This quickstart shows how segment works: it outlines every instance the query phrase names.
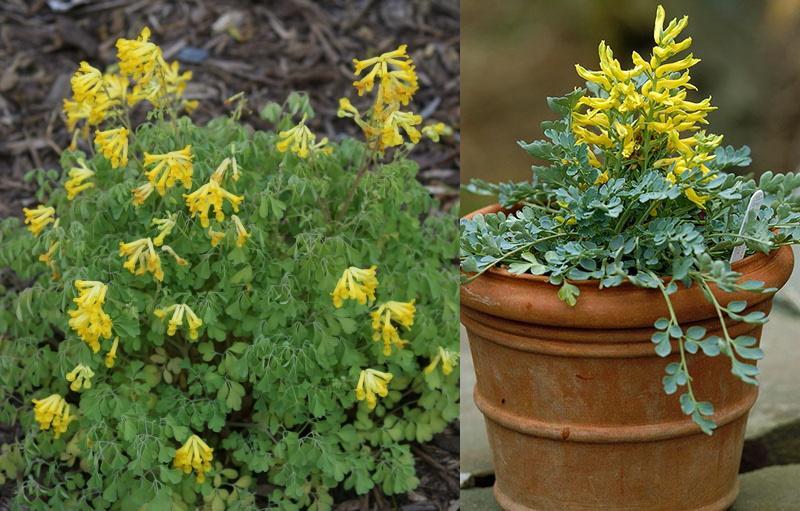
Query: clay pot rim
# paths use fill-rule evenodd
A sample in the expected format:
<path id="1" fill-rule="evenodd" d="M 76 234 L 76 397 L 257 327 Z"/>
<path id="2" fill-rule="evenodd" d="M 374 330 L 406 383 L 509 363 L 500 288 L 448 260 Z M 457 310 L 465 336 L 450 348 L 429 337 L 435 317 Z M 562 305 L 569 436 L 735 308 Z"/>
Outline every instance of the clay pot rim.
<path id="1" fill-rule="evenodd" d="M 771 258 L 775 256 L 781 247 L 779 247 L 769 253 L 758 253 L 750 255 L 732 264 L 731 269 L 744 275 L 760 268 L 768 263 Z M 547 275 L 534 275 L 529 273 L 521 274 L 515 274 L 501 267 L 493 267 L 485 272 L 498 277 L 551 285 Z M 497 202 L 466 214 L 461 218 L 470 219 L 479 214 L 483 215 L 496 213 L 500 211 L 513 213 L 514 209 L 502 208 Z M 588 287 L 599 288 L 601 281 L 597 279 L 579 280 L 563 279 L 571 284 L 580 287 Z M 639 287 L 627 280 L 614 288 L 637 288 Z M 662 275 L 661 279 L 665 282 L 671 281 L 671 277 Z"/>

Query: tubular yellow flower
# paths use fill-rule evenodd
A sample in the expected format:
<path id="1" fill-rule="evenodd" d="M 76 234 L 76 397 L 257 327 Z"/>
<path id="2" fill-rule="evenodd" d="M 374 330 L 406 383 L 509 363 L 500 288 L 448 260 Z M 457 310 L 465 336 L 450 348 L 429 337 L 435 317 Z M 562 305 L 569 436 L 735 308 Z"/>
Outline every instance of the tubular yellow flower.
<path id="1" fill-rule="evenodd" d="M 409 112 L 393 111 L 387 116 L 382 128 L 381 139 L 382 148 L 386 148 L 403 144 L 404 140 L 400 132 L 401 129 L 404 130 L 410 141 L 415 144 L 419 142 L 422 134 L 414 127 L 422 122 L 422 116 Z"/>
<path id="2" fill-rule="evenodd" d="M 442 372 L 444 375 L 448 375 L 452 373 L 453 369 L 458 362 L 459 355 L 458 353 L 447 350 L 440 346 L 435 357 L 431 361 L 429 365 L 423 371 L 428 374 L 432 373 L 441 361 L 442 364 Z"/>
<path id="3" fill-rule="evenodd" d="M 192 161 L 191 145 L 187 145 L 183 149 L 162 154 L 156 154 L 144 153 L 144 167 L 154 165 L 153 168 L 145 173 L 149 181 L 154 185 L 157 192 L 163 196 L 168 188 L 173 187 L 176 181 L 180 181 L 186 189 L 190 189 L 192 185 L 193 166 Z"/>
<path id="4" fill-rule="evenodd" d="M 166 318 L 167 314 L 173 313 L 168 323 L 167 335 L 172 336 L 176 333 L 179 327 L 183 326 L 183 322 L 184 316 L 186 316 L 189 330 L 189 340 L 196 340 L 199 335 L 199 329 L 203 324 L 202 320 L 198 317 L 188 305 L 184 304 L 174 304 L 163 309 L 159 308 L 153 312 L 160 319 Z"/>
<path id="5" fill-rule="evenodd" d="M 120 70 L 122 74 L 129 76 L 138 81 L 146 81 L 151 78 L 157 65 L 162 59 L 160 48 L 155 44 L 149 41 L 150 35 L 150 31 L 148 27 L 144 27 L 137 39 L 133 40 L 125 39 L 120 39 L 116 41 L 117 55 L 120 62 Z"/>
<path id="6" fill-rule="evenodd" d="M 152 183 L 147 182 L 132 190 L 131 190 L 133 197 L 132 201 L 135 207 L 141 206 L 154 191 L 154 187 Z"/>
<path id="7" fill-rule="evenodd" d="M 431 124 L 429 124 L 423 127 L 421 131 L 423 136 L 425 136 L 434 142 L 438 143 L 441 136 L 447 136 L 452 135 L 453 131 L 451 127 L 442 122 L 438 122 Z"/>
<path id="8" fill-rule="evenodd" d="M 372 303 L 375 299 L 375 291 L 378 285 L 378 281 L 376 277 L 377 266 L 374 265 L 366 269 L 361 269 L 351 266 L 344 271 L 335 288 L 331 294 L 334 306 L 338 308 L 342 307 L 344 300 L 349 299 L 357 300 L 362 305 L 366 304 L 368 299 Z"/>
<path id="9" fill-rule="evenodd" d="M 163 281 L 164 274 L 161 265 L 160 258 L 154 247 L 153 242 L 151 238 L 144 238 L 127 243 L 120 242 L 119 247 L 119 255 L 123 257 L 128 255 L 128 259 L 124 262 L 123 267 L 135 275 L 142 275 L 147 272 L 152 273 L 154 278 L 158 281 Z"/>
<path id="10" fill-rule="evenodd" d="M 47 225 L 55 222 L 55 210 L 53 207 L 49 207 L 42 205 L 40 205 L 33 209 L 23 208 L 23 210 L 25 217 L 24 223 L 29 225 L 28 229 L 34 236 L 38 236 Z"/>
<path id="11" fill-rule="evenodd" d="M 151 224 L 158 226 L 159 234 L 156 238 L 152 239 L 155 246 L 161 246 L 166 238 L 172 231 L 176 223 L 177 213 L 170 213 L 167 217 L 160 219 L 153 219 Z"/>
<path id="12" fill-rule="evenodd" d="M 403 302 L 391 301 L 381 304 L 378 309 L 370 313 L 372 318 L 373 340 L 378 341 L 383 340 L 384 345 L 383 352 L 384 356 L 391 355 L 393 345 L 399 349 L 405 346 L 408 342 L 400 338 L 398 328 L 393 324 L 396 322 L 408 330 L 413 324 L 415 312 L 414 299 L 410 302 Z"/>
<path id="13" fill-rule="evenodd" d="M 412 59 L 407 54 L 407 45 L 401 45 L 395 50 L 384 53 L 378 56 L 362 60 L 353 59 L 354 73 L 358 77 L 367 67 L 371 68 L 361 79 L 352 83 L 360 96 L 372 90 L 376 79 L 380 79 L 381 83 L 380 91 L 383 101 L 407 104 L 418 88 L 418 82 Z"/>
<path id="14" fill-rule="evenodd" d="M 209 228 L 209 210 L 213 205 L 216 221 L 221 222 L 226 218 L 223 209 L 223 205 L 225 198 L 229 201 L 234 212 L 238 212 L 239 208 L 239 204 L 243 201 L 244 197 L 235 195 L 222 188 L 217 181 L 212 178 L 205 184 L 190 194 L 183 194 L 190 212 L 193 217 L 199 215 L 203 228 Z"/>
<path id="15" fill-rule="evenodd" d="M 72 300 L 77 305 L 77 309 L 67 311 L 70 317 L 68 324 L 95 353 L 100 350 L 100 337 L 107 339 L 111 337 L 112 321 L 109 315 L 105 313 L 102 307 L 105 301 L 107 290 L 107 285 L 97 281 L 90 281 L 76 280 L 74 284 L 80 295 Z"/>
<path id="16" fill-rule="evenodd" d="M 53 394 L 41 400 L 33 399 L 35 420 L 39 423 L 41 430 L 48 430 L 52 427 L 54 438 L 58 439 L 61 435 L 67 431 L 69 424 L 76 418 L 70 415 L 70 406 L 66 402 L 63 397 L 57 394 Z"/>
<path id="17" fill-rule="evenodd" d="M 102 86 L 102 73 L 97 69 L 93 67 L 86 62 L 81 61 L 79 68 L 70 80 L 74 99 L 77 101 L 93 100 L 95 96 Z"/>
<path id="18" fill-rule="evenodd" d="M 94 176 L 94 172 L 88 168 L 83 160 L 78 160 L 78 167 L 74 167 L 70 169 L 68 174 L 70 179 L 65 182 L 65 188 L 67 192 L 67 196 L 68 200 L 72 200 L 81 192 L 94 186 L 93 182 L 84 182 Z"/>
<path id="19" fill-rule="evenodd" d="M 185 259 L 181 257 L 168 245 L 161 246 L 162 251 L 166 252 L 173 257 L 178 265 L 183 266 L 189 265 Z"/>
<path id="20" fill-rule="evenodd" d="M 237 234 L 237 239 L 236 243 L 237 247 L 243 247 L 250 235 L 245 228 L 238 216 L 234 214 L 230 216 L 234 222 L 236 228 Z"/>
<path id="21" fill-rule="evenodd" d="M 89 119 L 92 113 L 92 108 L 91 104 L 84 102 L 72 101 L 64 98 L 63 103 L 63 112 L 66 118 L 66 122 L 68 131 L 74 131 L 79 121 Z"/>
<path id="22" fill-rule="evenodd" d="M 106 353 L 104 362 L 106 367 L 110 369 L 114 367 L 117 354 L 117 350 L 120 338 L 116 336 L 109 351 Z"/>
<path id="23" fill-rule="evenodd" d="M 95 373 L 88 367 L 82 364 L 77 364 L 74 369 L 66 374 L 65 377 L 68 382 L 71 382 L 70 387 L 72 391 L 77 392 L 83 389 L 87 389 L 91 388 L 91 379 Z"/>
<path id="24" fill-rule="evenodd" d="M 187 440 L 176 452 L 173 461 L 173 467 L 180 469 L 186 474 L 190 473 L 194 470 L 196 474 L 196 482 L 202 484 L 205 480 L 205 473 L 211 470 L 211 462 L 213 459 L 213 449 L 208 446 L 201 438 L 193 434 Z"/>
<path id="25" fill-rule="evenodd" d="M 96 132 L 95 143 L 99 146 L 102 153 L 111 163 L 113 168 L 126 167 L 128 160 L 128 130 L 124 127 Z"/>
<path id="26" fill-rule="evenodd" d="M 209 226 L 208 232 L 211 242 L 212 247 L 216 247 L 225 237 L 225 232 L 215 231 Z"/>
<path id="27" fill-rule="evenodd" d="M 394 376 L 388 372 L 382 372 L 369 368 L 361 371 L 358 383 L 355 390 L 357 401 L 366 400 L 369 409 L 373 411 L 376 406 L 377 400 L 376 396 L 385 397 L 388 395 L 388 385 Z"/>
<path id="28" fill-rule="evenodd" d="M 304 159 L 309 157 L 313 153 L 318 151 L 329 154 L 332 148 L 326 147 L 329 139 L 323 138 L 317 144 L 316 137 L 305 124 L 305 116 L 303 119 L 295 126 L 289 129 L 278 133 L 280 140 L 276 145 L 277 150 L 282 153 L 289 151 Z"/>

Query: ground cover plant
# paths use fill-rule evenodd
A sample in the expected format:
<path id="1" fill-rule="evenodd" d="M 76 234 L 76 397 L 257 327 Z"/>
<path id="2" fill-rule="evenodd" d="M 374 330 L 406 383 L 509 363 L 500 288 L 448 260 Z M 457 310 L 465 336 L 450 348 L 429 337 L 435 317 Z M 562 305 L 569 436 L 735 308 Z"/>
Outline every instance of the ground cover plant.
<path id="1" fill-rule="evenodd" d="M 800 205 L 793 192 L 800 184 L 800 175 L 764 173 L 758 181 L 725 171 L 750 164 L 749 149 L 721 145 L 723 136 L 705 132 L 708 114 L 714 110 L 710 98 L 692 100 L 690 69 L 701 61 L 688 52 L 693 39 L 681 35 L 688 23 L 687 16 L 665 24 L 665 10 L 658 6 L 653 35 L 655 45 L 647 59 L 633 51 L 631 69 L 624 69 L 604 41 L 599 44 L 600 71 L 590 71 L 577 64 L 576 71 L 587 84 L 563 97 L 548 98 L 548 105 L 561 118 L 541 124 L 547 139 L 519 145 L 547 165 L 533 167 L 532 181 L 496 184 L 477 181 L 468 188 L 478 193 L 497 195 L 503 208 L 518 208 L 515 212 L 478 215 L 461 222 L 461 265 L 468 281 L 501 264 L 512 273 L 545 275 L 566 304 L 576 305 L 580 289 L 570 281 L 597 280 L 600 287 L 615 287 L 625 282 L 660 290 L 670 315 L 656 320 L 652 339 L 656 353 L 664 358 L 672 354 L 675 342 L 681 361 L 667 364 L 662 386 L 669 395 L 681 390 L 679 405 L 708 435 L 714 430 L 713 405 L 694 393 L 689 355 L 724 356 L 730 359 L 732 373 L 747 383 L 755 384 L 758 370 L 753 361 L 764 356 L 754 336 L 730 336 L 725 324 L 727 319 L 757 324 L 767 321 L 764 312 L 741 313 L 748 305 L 743 301 L 720 302 L 712 292 L 712 285 L 724 291 L 743 290 L 770 293 L 761 282 L 742 281 L 729 262 L 735 248 L 744 255 L 770 251 L 796 242 L 800 236 Z M 681 286 L 698 286 L 716 310 L 724 336 L 709 336 L 704 327 L 681 328 L 670 298 Z M 748 202 L 758 189 L 766 195 L 748 214 Z"/>
<path id="2" fill-rule="evenodd" d="M 117 41 L 119 64 L 103 72 L 83 61 L 72 79 L 73 97 L 64 102 L 64 114 L 75 143 L 62 155 L 63 183 L 56 172 L 33 172 L 42 205 L 25 210 L 25 227 L 16 218 L 2 221 L 0 263 L 30 283 L 22 292 L 4 291 L 0 316 L 0 422 L 17 426 L 19 437 L 0 451 L 0 475 L 16 482 L 15 504 L 32 509 L 315 509 L 331 509 L 335 494 L 364 494 L 378 488 L 387 496 L 407 492 L 417 484 L 409 443 L 429 439 L 457 416 L 457 277 L 452 270 L 456 232 L 453 217 L 436 212 L 434 200 L 415 179 L 416 167 L 406 153 L 424 137 L 436 140 L 452 133 L 444 123 L 423 121 L 409 106 L 419 83 L 406 47 L 353 63 L 358 95 L 373 98 L 340 102 L 339 116 L 353 118 L 365 136 L 332 141 L 318 137 L 305 125 L 315 114 L 306 96 L 293 93 L 285 102 L 268 104 L 260 114 L 275 125 L 275 131 L 254 131 L 238 121 L 247 101 L 240 95 L 231 98 L 232 115 L 198 127 L 185 115 L 198 105 L 182 97 L 190 75 L 165 59 L 146 28 L 136 38 Z M 138 125 L 131 120 L 144 110 L 147 118 Z"/>

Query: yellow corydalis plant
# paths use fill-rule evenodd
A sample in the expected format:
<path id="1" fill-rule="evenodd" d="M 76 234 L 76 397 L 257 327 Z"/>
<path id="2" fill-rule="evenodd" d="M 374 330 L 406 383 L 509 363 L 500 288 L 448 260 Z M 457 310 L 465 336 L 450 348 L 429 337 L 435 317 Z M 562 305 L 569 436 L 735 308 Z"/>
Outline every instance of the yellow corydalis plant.
<path id="1" fill-rule="evenodd" d="M 77 305 L 76 309 L 67 311 L 70 317 L 68 324 L 83 341 L 87 343 L 95 354 L 101 349 L 99 340 L 101 337 L 107 339 L 111 337 L 112 321 L 110 317 L 103 309 L 108 288 L 106 284 L 96 281 L 75 280 L 74 285 L 80 294 L 72 301 Z"/>
<path id="2" fill-rule="evenodd" d="M 458 363 L 459 353 L 448 350 L 440 346 L 435 356 L 424 370 L 424 373 L 429 374 L 433 372 L 441 362 L 442 372 L 445 376 L 451 374 L 454 368 Z"/>
<path id="3" fill-rule="evenodd" d="M 382 340 L 384 344 L 383 352 L 384 356 L 389 356 L 392 352 L 392 345 L 400 349 L 406 345 L 408 341 L 401 339 L 396 323 L 402 326 L 407 330 L 413 325 L 416 310 L 413 299 L 411 302 L 388 301 L 380 305 L 377 310 L 371 312 L 373 335 L 373 340 L 378 341 Z"/>
<path id="4" fill-rule="evenodd" d="M 65 377 L 68 382 L 71 382 L 70 387 L 72 391 L 77 392 L 83 389 L 87 389 L 91 388 L 91 380 L 95 373 L 89 367 L 79 363 L 72 371 L 66 373 Z"/>
<path id="5" fill-rule="evenodd" d="M 28 225 L 28 229 L 34 236 L 38 236 L 48 224 L 55 223 L 55 209 L 52 207 L 42 205 L 38 205 L 35 209 L 23 208 L 23 212 L 25 217 L 24 223 Z"/>
<path id="6" fill-rule="evenodd" d="M 211 470 L 211 462 L 213 459 L 213 449 L 208 446 L 201 438 L 193 434 L 187 440 L 180 448 L 176 450 L 173 462 L 173 467 L 182 470 L 186 474 L 190 473 L 194 470 L 196 474 L 196 482 L 202 484 L 205 480 L 205 473 Z"/>
<path id="7" fill-rule="evenodd" d="M 316 135 L 305 125 L 306 117 L 304 115 L 300 122 L 290 129 L 278 132 L 279 141 L 276 145 L 277 150 L 282 153 L 289 151 L 295 154 L 299 157 L 305 159 L 315 152 L 321 152 L 328 155 L 332 152 L 332 148 L 327 145 L 328 141 L 327 137 L 323 137 L 319 142 L 316 142 Z"/>
<path id="8" fill-rule="evenodd" d="M 689 54 L 677 60 L 673 59 L 692 45 L 691 37 L 677 40 L 688 23 L 688 17 L 672 21 L 664 28 L 665 12 L 662 6 L 658 6 L 654 28 L 654 46 L 650 58 L 646 60 L 636 52 L 632 53 L 633 69 L 623 69 L 610 48 L 602 41 L 599 46 L 600 70 L 592 72 L 576 64 L 576 71 L 596 92 L 595 97 L 587 96 L 580 98 L 572 114 L 572 131 L 577 141 L 589 146 L 589 163 L 602 171 L 596 184 L 601 184 L 626 172 L 656 168 L 663 169 L 669 182 L 680 185 L 680 176 L 688 170 L 697 169 L 710 180 L 714 176 L 705 164 L 714 158 L 714 151 L 722 141 L 722 136 L 705 134 L 699 127 L 708 123 L 705 116 L 716 108 L 710 105 L 711 97 L 695 103 L 687 99 L 687 90 L 697 90 L 690 82 L 690 68 L 701 61 Z M 682 187 L 687 198 L 703 209 L 707 197 L 698 195 L 689 185 Z"/>
<path id="9" fill-rule="evenodd" d="M 366 304 L 368 299 L 372 303 L 375 299 L 375 291 L 378 285 L 378 281 L 376 277 L 377 266 L 374 265 L 369 268 L 363 269 L 351 266 L 344 271 L 336 286 L 331 294 L 334 306 L 339 309 L 343 306 L 344 300 L 349 299 L 357 300 L 362 305 Z"/>
<path id="10" fill-rule="evenodd" d="M 38 422 L 42 431 L 48 430 L 52 427 L 54 438 L 58 439 L 61 435 L 67 431 L 69 424 L 76 418 L 70 415 L 70 406 L 60 394 L 53 394 L 41 400 L 33 399 L 35 420 Z"/>
<path id="11" fill-rule="evenodd" d="M 142 238 L 128 243 L 120 242 L 119 247 L 119 255 L 122 257 L 129 257 L 123 265 L 125 269 L 138 276 L 150 272 L 157 281 L 163 281 L 164 275 L 160 258 L 155 249 L 152 238 Z"/>
<path id="12" fill-rule="evenodd" d="M 187 145 L 183 149 L 169 152 L 164 154 L 153 154 L 144 152 L 144 159 L 143 164 L 145 168 L 153 166 L 145 174 L 150 182 L 161 196 L 165 195 L 166 190 L 174 186 L 176 182 L 181 182 L 185 189 L 191 189 L 193 171 L 191 145 Z"/>
<path id="13" fill-rule="evenodd" d="M 94 187 L 94 183 L 88 180 L 92 178 L 95 174 L 92 170 L 88 168 L 84 160 L 80 159 L 77 163 L 78 167 L 72 167 L 68 173 L 69 178 L 64 184 L 68 200 L 72 200 L 80 193 L 90 188 Z"/>
<path id="14" fill-rule="evenodd" d="M 361 371 L 355 391 L 357 401 L 362 401 L 366 400 L 368 408 L 373 411 L 377 404 L 377 397 L 386 397 L 388 394 L 388 385 L 394 376 L 388 372 L 383 372 L 369 368 Z"/>
<path id="15" fill-rule="evenodd" d="M 229 201 L 234 212 L 238 212 L 240 203 L 244 200 L 244 196 L 237 196 L 221 187 L 220 183 L 213 176 L 208 182 L 190 194 L 183 194 L 190 213 L 193 217 L 199 215 L 203 228 L 209 228 L 209 210 L 213 205 L 216 220 L 220 222 L 224 221 L 225 217 L 223 206 L 225 200 Z"/>
<path id="16" fill-rule="evenodd" d="M 171 336 L 175 335 L 179 327 L 183 326 L 184 315 L 187 321 L 189 332 L 189 340 L 196 340 L 199 335 L 199 328 L 203 325 L 202 321 L 187 304 L 175 304 L 165 308 L 158 308 L 154 310 L 154 315 L 160 319 L 165 318 L 169 313 L 173 313 L 168 323 L 167 335 Z"/>
<path id="17" fill-rule="evenodd" d="M 346 98 L 340 98 L 337 114 L 340 118 L 352 118 L 361 129 L 370 148 L 381 154 L 388 148 L 403 145 L 406 136 L 410 144 L 417 144 L 424 135 L 437 142 L 441 135 L 451 134 L 452 130 L 443 123 L 437 122 L 423 128 L 421 133 L 417 127 L 422 123 L 422 116 L 409 111 L 402 111 L 401 107 L 407 105 L 419 88 L 418 80 L 413 59 L 407 54 L 407 45 L 400 45 L 397 49 L 363 60 L 353 59 L 354 74 L 359 77 L 364 71 L 368 70 L 361 78 L 353 82 L 359 97 L 376 89 L 374 103 L 364 115 Z"/>

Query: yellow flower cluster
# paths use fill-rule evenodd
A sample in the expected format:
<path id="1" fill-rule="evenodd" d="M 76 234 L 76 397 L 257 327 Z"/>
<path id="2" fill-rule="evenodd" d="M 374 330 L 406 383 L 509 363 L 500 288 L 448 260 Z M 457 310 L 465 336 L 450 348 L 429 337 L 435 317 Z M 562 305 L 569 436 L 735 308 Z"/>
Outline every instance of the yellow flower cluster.
<path id="1" fill-rule="evenodd" d="M 149 238 L 142 238 L 128 243 L 120 242 L 119 247 L 119 253 L 120 257 L 129 256 L 123 267 L 135 275 L 142 275 L 148 272 L 152 273 L 154 278 L 158 281 L 163 281 L 164 275 L 160 258 L 154 247 L 153 239 Z"/>
<path id="2" fill-rule="evenodd" d="M 412 112 L 400 110 L 402 106 L 408 105 L 419 87 L 415 66 L 412 59 L 407 53 L 407 45 L 401 45 L 396 49 L 374 57 L 362 60 L 354 59 L 354 74 L 359 77 L 365 70 L 369 69 L 362 77 L 353 83 L 360 97 L 372 91 L 378 82 L 374 103 L 365 116 L 346 98 L 340 98 L 337 114 L 340 118 L 352 118 L 361 129 L 371 149 L 383 153 L 387 148 L 402 145 L 405 141 L 404 134 L 412 144 L 419 143 L 422 134 L 437 142 L 441 135 L 451 134 L 452 130 L 443 123 L 439 122 L 424 127 L 421 133 L 417 127 L 422 123 L 422 117 Z"/>
<path id="3" fill-rule="evenodd" d="M 70 423 L 76 418 L 70 415 L 70 405 L 66 403 L 65 399 L 57 394 L 53 394 L 48 397 L 41 400 L 33 399 L 34 406 L 34 415 L 35 419 L 40 425 L 40 430 L 48 430 L 52 427 L 53 433 L 56 440 L 62 434 L 66 432 Z"/>
<path id="4" fill-rule="evenodd" d="M 589 163 L 603 170 L 596 184 L 605 183 L 619 169 L 641 169 L 662 168 L 671 182 L 680 184 L 680 175 L 689 170 L 698 168 L 704 176 L 711 172 L 705 164 L 714 158 L 713 152 L 722 140 L 722 136 L 708 135 L 699 129 L 701 125 L 707 124 L 706 115 L 713 110 L 709 97 L 698 102 L 687 101 L 687 90 L 697 90 L 690 82 L 689 69 L 700 61 L 689 54 L 678 60 L 673 60 L 675 56 L 689 48 L 692 42 L 691 36 L 679 41 L 677 39 L 688 23 L 688 17 L 672 21 L 664 28 L 665 14 L 663 7 L 658 5 L 654 30 L 655 46 L 648 61 L 635 52 L 631 53 L 635 68 L 624 70 L 604 41 L 599 44 L 600 71 L 590 71 L 576 64 L 577 73 L 600 91 L 595 97 L 585 96 L 579 100 L 572 114 L 572 129 L 577 141 L 589 145 Z M 690 186 L 683 186 L 686 197 L 702 208 L 707 198 L 699 196 Z M 605 156 L 602 162 L 597 155 Z"/>
<path id="5" fill-rule="evenodd" d="M 371 302 L 375 300 L 375 291 L 378 285 L 378 281 L 376 277 L 377 266 L 374 265 L 367 269 L 360 269 L 356 267 L 349 267 L 343 273 L 331 295 L 333 298 L 333 303 L 336 308 L 341 308 L 345 299 L 356 299 L 362 305 L 366 304 L 368 299 Z"/>
<path id="6" fill-rule="evenodd" d="M 452 373 L 453 369 L 458 362 L 459 357 L 459 353 L 448 350 L 440 346 L 436 355 L 431 361 L 431 362 L 423 371 L 427 374 L 432 373 L 441 361 L 442 371 L 443 375 L 448 375 Z"/>
<path id="7" fill-rule="evenodd" d="M 193 192 L 184 196 L 188 208 L 192 216 L 196 216 L 199 214 L 201 225 L 205 228 L 209 228 L 209 209 L 213 206 L 217 222 L 222 222 L 225 218 L 223 207 L 224 200 L 229 201 L 234 212 L 238 212 L 240 203 L 243 201 L 244 197 L 235 195 L 222 188 L 219 182 L 213 176 L 208 182 Z"/>
<path id="8" fill-rule="evenodd" d="M 394 376 L 391 373 L 378 371 L 374 369 L 369 368 L 361 371 L 358 383 L 355 390 L 357 400 L 361 401 L 366 400 L 369 409 L 372 410 L 376 407 L 377 401 L 376 396 L 385 397 L 388 395 L 388 385 Z"/>
<path id="9" fill-rule="evenodd" d="M 81 192 L 87 189 L 94 187 L 94 183 L 87 180 L 92 178 L 95 173 L 87 167 L 85 161 L 81 159 L 78 162 L 78 166 L 70 169 L 68 174 L 69 178 L 64 185 L 67 192 L 67 199 L 72 200 Z"/>
<path id="10" fill-rule="evenodd" d="M 165 308 L 158 308 L 154 310 L 154 314 L 160 319 L 164 318 L 170 313 L 172 313 L 171 319 L 169 320 L 167 334 L 172 337 L 176 332 L 178 328 L 182 326 L 184 315 L 186 316 L 189 330 L 189 339 L 196 340 L 199 335 L 199 328 L 203 325 L 202 321 L 187 304 L 175 304 Z"/>
<path id="11" fill-rule="evenodd" d="M 282 153 L 289 151 L 304 159 L 308 158 L 312 154 L 318 152 L 325 154 L 331 154 L 332 148 L 328 145 L 328 141 L 327 137 L 323 137 L 319 142 L 316 142 L 316 135 L 305 125 L 306 117 L 304 116 L 298 124 L 288 130 L 278 132 L 279 141 L 276 145 L 277 150 Z"/>
<path id="12" fill-rule="evenodd" d="M 196 102 L 184 101 L 182 97 L 186 84 L 191 78 L 191 72 L 181 73 L 178 62 L 168 64 L 164 59 L 160 48 L 149 40 L 151 32 L 146 26 L 135 40 L 119 39 L 116 44 L 119 63 L 119 73 L 103 73 L 86 62 L 81 62 L 78 69 L 71 79 L 72 99 L 64 100 L 63 109 L 69 131 L 73 131 L 73 147 L 79 136 L 87 138 L 90 128 L 98 128 L 95 137 L 95 142 L 104 156 L 110 160 L 113 168 L 126 167 L 129 131 L 127 111 L 139 102 L 146 101 L 158 108 L 183 108 L 190 110 L 196 107 Z M 106 121 L 115 121 L 118 126 L 103 130 L 98 129 Z M 79 130 L 79 123 L 84 123 Z"/>
<path id="13" fill-rule="evenodd" d="M 413 325 L 415 312 L 414 299 L 410 302 L 389 301 L 380 305 L 377 310 L 370 313 L 372 318 L 373 340 L 378 341 L 383 340 L 384 345 L 383 352 L 386 357 L 391 354 L 393 345 L 397 347 L 398 349 L 404 347 L 407 341 L 401 339 L 397 328 L 394 323 L 397 323 L 402 326 L 407 330 Z"/>
<path id="14" fill-rule="evenodd" d="M 196 482 L 202 484 L 205 480 L 205 473 L 211 470 L 211 462 L 213 459 L 213 449 L 208 446 L 201 438 L 193 434 L 187 440 L 180 448 L 176 450 L 173 462 L 173 467 L 183 470 L 184 474 L 189 474 L 194 470 L 196 474 Z"/>
<path id="15" fill-rule="evenodd" d="M 161 196 L 165 195 L 167 189 L 173 187 L 176 181 L 180 181 L 183 185 L 185 189 L 190 189 L 192 185 L 192 177 L 193 173 L 191 145 L 187 145 L 183 149 L 162 154 L 156 154 L 144 153 L 144 166 L 147 167 L 153 165 L 153 168 L 145 173 L 149 181 Z"/>
<path id="16" fill-rule="evenodd" d="M 77 392 L 83 389 L 87 389 L 91 388 L 91 380 L 95 373 L 89 367 L 79 363 L 72 371 L 66 373 L 65 377 L 68 382 L 71 382 L 70 387 L 71 390 Z"/>
<path id="17" fill-rule="evenodd" d="M 102 307 L 105 302 L 107 291 L 107 285 L 97 281 L 76 280 L 74 284 L 80 295 L 72 300 L 77 305 L 77 309 L 69 310 L 70 319 L 68 324 L 87 345 L 96 353 L 100 350 L 99 338 L 109 339 L 111 335 L 112 321 L 109 315 L 105 313 Z"/>
<path id="18" fill-rule="evenodd" d="M 23 208 L 23 210 L 25 217 L 25 224 L 29 225 L 28 229 L 34 236 L 38 236 L 48 224 L 55 223 L 55 209 L 52 207 L 47 207 L 43 205 L 40 205 L 33 209 Z"/>

